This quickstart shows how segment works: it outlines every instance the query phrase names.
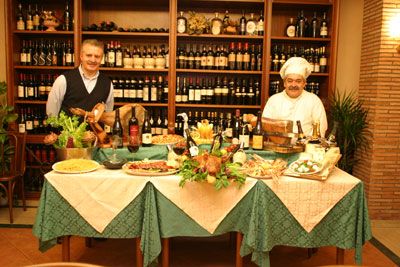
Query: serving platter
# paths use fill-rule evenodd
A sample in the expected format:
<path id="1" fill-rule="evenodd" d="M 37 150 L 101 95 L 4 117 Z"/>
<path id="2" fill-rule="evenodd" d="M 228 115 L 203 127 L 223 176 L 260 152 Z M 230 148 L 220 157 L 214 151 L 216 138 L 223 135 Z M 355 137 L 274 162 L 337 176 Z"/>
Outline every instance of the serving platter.
<path id="1" fill-rule="evenodd" d="M 163 165 L 165 164 L 166 166 L 166 161 L 162 160 L 152 160 L 150 161 L 141 161 L 129 162 L 123 165 L 122 168 L 126 173 L 139 176 L 164 176 L 174 174 L 178 172 L 178 169 L 172 168 L 168 169 L 158 168 L 156 166 L 158 163 Z M 131 168 L 132 163 L 140 167 L 141 164 L 145 164 L 143 165 L 147 167 L 145 168 Z M 155 163 L 154 168 L 148 168 L 147 169 L 148 165 L 152 166 L 150 165 Z"/>
<path id="2" fill-rule="evenodd" d="M 152 139 L 152 144 L 155 145 L 163 145 L 174 144 L 184 140 L 184 137 L 179 135 L 173 134 L 169 134 L 165 135 L 161 135 L 153 136 Z"/>
<path id="3" fill-rule="evenodd" d="M 322 170 L 322 166 L 320 163 L 310 160 L 298 160 L 290 164 L 289 169 L 290 171 L 295 173 L 298 174 L 306 174 L 306 175 L 310 174 L 314 174 L 319 172 Z"/>
<path id="4" fill-rule="evenodd" d="M 52 169 L 57 172 L 67 174 L 71 174 L 84 173 L 91 172 L 96 170 L 100 167 L 99 163 L 93 160 L 83 159 L 69 159 L 67 160 L 61 161 L 56 163 L 52 165 Z"/>

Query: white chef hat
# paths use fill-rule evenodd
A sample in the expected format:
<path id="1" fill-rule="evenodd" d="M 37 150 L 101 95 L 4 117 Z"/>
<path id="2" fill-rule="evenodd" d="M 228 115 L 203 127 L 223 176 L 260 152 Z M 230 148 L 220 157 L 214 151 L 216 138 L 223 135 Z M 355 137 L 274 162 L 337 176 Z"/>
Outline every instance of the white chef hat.
<path id="1" fill-rule="evenodd" d="M 290 57 L 292 58 L 288 59 L 282 67 L 280 71 L 280 75 L 284 80 L 288 74 L 297 74 L 303 76 L 305 80 L 310 74 L 312 70 L 312 67 L 310 63 L 305 59 L 301 57 Z"/>

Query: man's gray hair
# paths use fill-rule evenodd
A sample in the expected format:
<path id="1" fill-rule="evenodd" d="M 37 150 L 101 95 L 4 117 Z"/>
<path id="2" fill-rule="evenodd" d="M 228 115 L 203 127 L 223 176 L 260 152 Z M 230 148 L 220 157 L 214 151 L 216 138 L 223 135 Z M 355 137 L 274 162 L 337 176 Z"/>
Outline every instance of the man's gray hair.
<path id="1" fill-rule="evenodd" d="M 104 52 L 104 46 L 103 42 L 99 41 L 96 39 L 87 39 L 83 41 L 81 48 L 82 51 L 85 45 L 89 45 L 97 47 L 103 50 Z"/>

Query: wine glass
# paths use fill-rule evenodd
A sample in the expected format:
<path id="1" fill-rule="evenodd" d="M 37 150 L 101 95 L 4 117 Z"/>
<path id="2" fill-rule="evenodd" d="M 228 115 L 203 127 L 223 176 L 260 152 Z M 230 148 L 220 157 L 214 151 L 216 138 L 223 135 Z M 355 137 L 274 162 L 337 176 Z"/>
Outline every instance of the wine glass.
<path id="1" fill-rule="evenodd" d="M 176 155 L 181 155 L 185 152 L 186 148 L 186 142 L 182 141 L 180 142 L 178 142 L 172 145 L 172 149 Z"/>
<path id="2" fill-rule="evenodd" d="M 121 160 L 118 156 L 116 152 L 118 145 L 121 141 L 121 137 L 117 136 L 119 135 L 116 135 L 112 136 L 112 143 L 111 141 L 112 149 L 112 154 L 109 159 L 110 163 L 117 163 L 121 162 Z"/>

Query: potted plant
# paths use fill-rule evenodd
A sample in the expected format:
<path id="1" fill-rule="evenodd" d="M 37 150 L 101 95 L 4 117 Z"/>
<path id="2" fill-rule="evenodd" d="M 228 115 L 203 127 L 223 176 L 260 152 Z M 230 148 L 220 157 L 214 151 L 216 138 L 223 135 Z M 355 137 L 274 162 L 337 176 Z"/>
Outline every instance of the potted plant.
<path id="1" fill-rule="evenodd" d="M 331 122 L 338 122 L 338 127 L 336 135 L 336 140 L 342 155 L 341 159 L 338 164 L 341 169 L 351 174 L 354 166 L 359 160 L 354 154 L 359 150 L 365 150 L 368 146 L 367 136 L 369 133 L 367 129 L 367 122 L 368 110 L 364 108 L 361 101 L 356 97 L 354 93 L 346 94 L 342 95 L 338 92 L 336 92 L 331 100 L 331 107 L 330 112 Z"/>
<path id="2" fill-rule="evenodd" d="M 13 122 L 17 119 L 18 115 L 12 112 L 14 109 L 14 107 L 7 104 L 7 84 L 3 80 L 0 84 L 0 143 L 4 145 L 4 149 L 0 153 L 0 174 L 7 170 L 9 167 L 10 161 L 10 157 L 14 152 L 14 148 L 7 144 L 7 138 L 6 131 L 8 124 Z M 0 205 L 6 203 L 5 196 L 5 192 L 0 192 Z"/>
<path id="3" fill-rule="evenodd" d="M 57 156 L 58 160 L 61 160 L 73 158 L 86 158 L 91 159 L 92 148 L 95 144 L 96 137 L 93 132 L 85 130 L 88 125 L 86 121 L 81 122 L 78 116 L 68 116 L 63 111 L 57 116 L 52 116 L 47 119 L 47 123 L 53 127 L 60 130 L 59 134 L 52 132 L 44 137 L 44 143 L 48 145 L 53 145 L 57 152 Z"/>

